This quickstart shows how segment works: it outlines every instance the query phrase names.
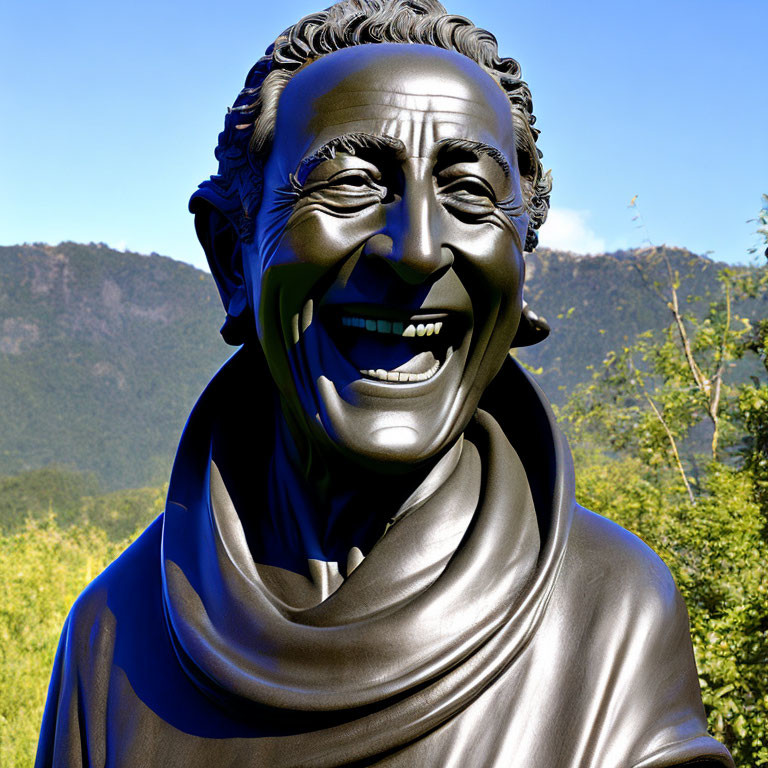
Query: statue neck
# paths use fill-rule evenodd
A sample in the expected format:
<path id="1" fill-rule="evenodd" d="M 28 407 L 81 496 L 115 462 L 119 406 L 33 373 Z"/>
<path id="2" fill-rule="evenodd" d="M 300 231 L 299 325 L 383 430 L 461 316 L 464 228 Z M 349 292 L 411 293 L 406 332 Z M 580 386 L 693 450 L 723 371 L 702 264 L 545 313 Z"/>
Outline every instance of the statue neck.
<path id="1" fill-rule="evenodd" d="M 438 460 L 432 460 L 408 472 L 395 474 L 354 463 L 336 451 L 317 447 L 289 427 L 281 409 L 277 407 L 273 450 L 268 475 L 268 501 L 253 541 L 257 550 L 253 554 L 256 561 L 303 572 L 309 559 L 337 562 L 343 574 L 353 546 L 365 556 L 384 533 L 387 526 L 416 488 L 420 486 Z"/>

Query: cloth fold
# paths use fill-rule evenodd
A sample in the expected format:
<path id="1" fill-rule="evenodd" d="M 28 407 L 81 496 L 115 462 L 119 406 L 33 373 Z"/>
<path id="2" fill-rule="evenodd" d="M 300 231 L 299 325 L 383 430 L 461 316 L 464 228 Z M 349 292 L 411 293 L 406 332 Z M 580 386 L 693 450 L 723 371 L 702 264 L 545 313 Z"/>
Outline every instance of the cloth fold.
<path id="1" fill-rule="evenodd" d="M 391 528 L 342 586 L 319 605 L 296 609 L 284 603 L 267 588 L 251 556 L 239 517 L 214 461 L 199 479 L 194 499 L 187 471 L 181 474 L 184 505 L 169 503 L 163 530 L 164 597 L 169 626 L 178 653 L 201 687 L 219 699 L 229 696 L 280 710 L 334 713 L 348 721 L 352 710 L 379 709 L 392 700 L 388 714 L 394 747 L 420 715 L 429 685 L 453 691 L 450 705 L 429 721 L 435 724 L 467 704 L 509 663 L 535 626 L 539 607 L 552 589 L 573 503 L 572 494 L 563 495 L 563 508 L 547 512 L 560 518 L 561 540 L 553 539 L 540 563 L 537 519 L 524 468 L 513 449 L 491 417 L 481 411 L 467 433 L 466 445 L 452 473 L 419 505 L 418 512 L 403 517 Z M 229 418 L 242 424 L 241 399 L 232 394 L 247 379 L 235 362 L 222 374 L 232 413 L 223 412 L 223 405 L 208 409 L 206 395 L 196 409 L 213 414 L 221 436 Z M 214 455 L 211 423 L 191 417 L 179 453 Z M 483 674 L 461 673 L 462 665 L 494 640 Z M 450 548 L 423 545 L 435 536 L 453 543 Z M 446 529 L 457 526 L 466 530 L 465 536 L 446 536 Z M 178 481 L 174 471 L 168 500 L 176 498 Z M 192 521 L 201 528 L 193 538 L 187 534 Z M 467 505 L 467 488 L 473 488 L 474 505 Z M 337 732 L 330 738 L 337 749 L 343 740 Z M 360 733 L 350 733 L 350 740 L 358 745 Z"/>

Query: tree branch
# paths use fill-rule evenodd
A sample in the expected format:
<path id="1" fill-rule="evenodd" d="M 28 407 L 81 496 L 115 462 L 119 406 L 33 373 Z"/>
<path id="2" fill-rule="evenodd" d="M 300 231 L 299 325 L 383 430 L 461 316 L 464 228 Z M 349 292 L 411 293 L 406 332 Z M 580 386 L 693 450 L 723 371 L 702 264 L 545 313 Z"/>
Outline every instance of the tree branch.
<path id="1" fill-rule="evenodd" d="M 665 420 L 651 397 L 645 392 L 643 392 L 652 409 L 665 431 L 667 436 L 680 474 L 688 494 L 691 504 L 695 506 L 696 502 L 689 482 L 684 470 L 676 444 L 675 439 Z"/>

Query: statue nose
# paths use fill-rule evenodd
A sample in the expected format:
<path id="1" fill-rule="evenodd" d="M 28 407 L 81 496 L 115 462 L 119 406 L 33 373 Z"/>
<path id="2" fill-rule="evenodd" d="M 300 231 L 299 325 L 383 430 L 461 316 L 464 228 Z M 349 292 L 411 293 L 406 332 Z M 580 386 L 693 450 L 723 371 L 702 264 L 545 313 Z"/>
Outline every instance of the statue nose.
<path id="1" fill-rule="evenodd" d="M 438 280 L 453 264 L 453 252 L 445 246 L 441 223 L 440 211 L 430 182 L 428 190 L 416 184 L 404 194 L 400 200 L 390 205 L 385 231 L 369 240 L 363 253 L 382 257 L 404 282 L 414 285 Z"/>

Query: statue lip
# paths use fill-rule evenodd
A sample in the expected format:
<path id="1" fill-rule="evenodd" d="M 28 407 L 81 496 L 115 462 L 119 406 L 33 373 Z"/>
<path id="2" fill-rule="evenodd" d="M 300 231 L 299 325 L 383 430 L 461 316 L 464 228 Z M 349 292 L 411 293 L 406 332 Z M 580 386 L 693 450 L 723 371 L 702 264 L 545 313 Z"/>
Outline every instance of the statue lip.
<path id="1" fill-rule="evenodd" d="M 465 315 L 469 314 L 466 310 L 440 306 L 431 307 L 427 306 L 421 306 L 417 308 L 392 306 L 387 304 L 357 302 L 355 303 L 333 304 L 324 304 L 323 309 L 327 314 L 352 315 L 359 315 L 376 319 L 407 322 L 427 322 L 431 320 L 440 320 L 450 316 Z"/>
<path id="2" fill-rule="evenodd" d="M 443 366 L 451 357 L 453 353 L 453 348 L 448 346 L 444 362 L 436 358 L 428 351 L 416 355 L 410 360 L 393 370 L 377 369 L 361 370 L 364 379 L 389 385 L 417 384 L 431 379 L 439 373 Z M 424 370 L 413 370 L 419 368 L 424 368 Z"/>

